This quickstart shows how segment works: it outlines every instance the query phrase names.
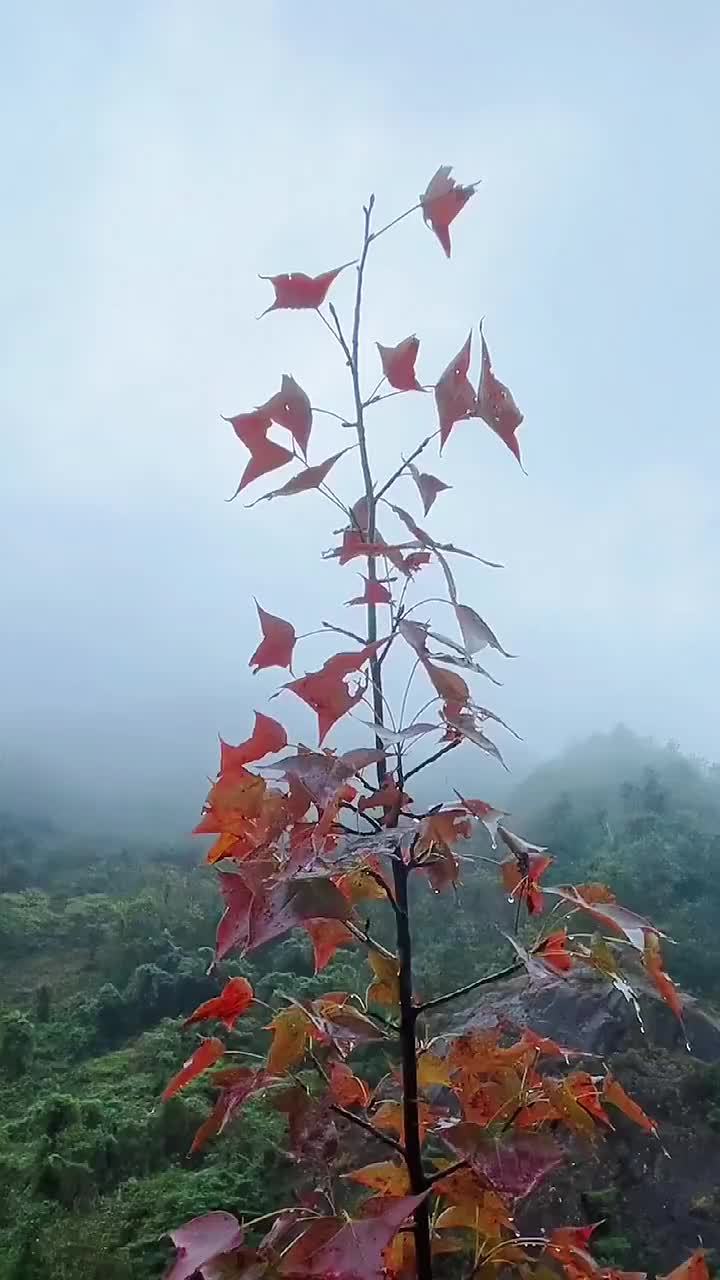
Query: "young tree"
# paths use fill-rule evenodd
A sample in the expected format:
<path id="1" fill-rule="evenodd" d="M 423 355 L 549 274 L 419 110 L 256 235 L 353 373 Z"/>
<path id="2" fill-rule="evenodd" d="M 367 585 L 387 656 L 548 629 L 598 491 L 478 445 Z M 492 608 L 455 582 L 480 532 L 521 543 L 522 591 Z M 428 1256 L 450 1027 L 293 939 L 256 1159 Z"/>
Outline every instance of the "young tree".
<path id="1" fill-rule="evenodd" d="M 319 971 L 340 948 L 354 943 L 365 951 L 372 979 L 366 993 L 341 991 L 310 1000 L 286 999 L 272 1011 L 270 1049 L 261 1065 L 225 1065 L 212 1077 L 220 1096 L 192 1145 L 195 1151 L 226 1128 L 248 1099 L 263 1094 L 288 1115 L 290 1146 L 311 1172 L 321 1160 L 325 1176 L 302 1187 L 298 1205 L 280 1209 L 269 1234 L 251 1248 L 244 1233 L 255 1225 L 217 1211 L 171 1232 L 178 1251 L 169 1278 L 264 1275 L 369 1280 L 387 1274 L 431 1278 L 436 1255 L 459 1249 L 468 1253 L 457 1275 L 494 1274 L 507 1265 L 556 1264 L 572 1279 L 601 1274 L 587 1250 L 592 1228 L 566 1227 L 528 1240 L 517 1234 L 512 1211 L 563 1158 L 563 1133 L 593 1139 L 612 1126 L 608 1109 L 617 1108 L 651 1134 L 656 1125 L 610 1076 L 590 1073 L 574 1053 L 527 1028 L 510 1034 L 504 1027 L 435 1038 L 436 1015 L 454 1000 L 525 970 L 534 983 L 556 982 L 576 966 L 590 966 L 632 999 L 619 956 L 635 949 L 664 998 L 681 1019 L 679 995 L 663 968 L 658 930 L 598 885 L 540 887 L 553 858 L 503 825 L 506 815 L 482 799 L 455 794 L 422 813 L 405 790 L 417 775 L 466 741 L 503 763 L 488 728 L 505 722 L 474 699 L 468 680 L 492 678 L 476 659 L 484 649 L 508 656 L 488 623 L 459 596 L 451 564 L 456 556 L 486 560 L 432 535 L 394 498 L 397 483 L 412 478 L 424 519 L 448 485 L 418 462 L 436 438 L 442 451 L 456 427 L 477 432 L 480 420 L 521 460 L 517 432 L 524 416 L 494 371 L 484 334 L 479 334 L 479 383 L 471 383 L 472 333 L 429 389 L 418 378 L 419 338 L 378 346 L 377 384 L 369 391 L 361 378 L 363 287 L 373 246 L 418 210 L 450 258 L 450 225 L 476 192 L 476 183 L 462 186 L 441 166 L 416 205 L 375 230 L 373 197 L 369 198 L 359 259 L 316 276 L 294 273 L 268 277 L 276 295 L 268 309 L 314 312 L 329 332 L 350 375 L 353 406 L 351 421 L 332 413 L 339 449 L 321 461 L 307 459 L 317 407 L 289 374 L 265 404 L 228 420 L 249 456 L 235 494 L 294 462 L 292 478 L 256 500 L 288 500 L 313 489 L 343 515 L 339 541 L 324 558 L 363 566 L 364 591 L 347 603 L 365 617 L 360 629 L 322 623 L 322 635 L 345 643 L 315 670 L 292 674 L 298 637 L 292 623 L 256 605 L 262 638 L 249 663 L 255 672 L 276 666 L 291 673 L 282 690 L 305 703 L 318 717 L 317 745 L 291 745 L 281 722 L 257 711 L 252 736 L 235 747 L 222 741 L 220 767 L 196 832 L 217 837 L 206 859 L 216 869 L 225 909 L 217 930 L 216 960 L 249 952 L 298 928 L 309 933 Z M 426 878 L 439 895 L 460 881 L 460 849 L 480 824 L 506 847 L 497 869 L 517 911 L 505 966 L 434 999 L 422 1000 L 413 986 L 412 881 Z M 391 395 L 408 400 L 433 390 L 438 428 L 380 480 L 373 474 L 369 446 L 373 408 Z M 187 1020 L 193 1029 L 213 1020 L 230 1028 L 255 1002 L 248 980 L 236 976 Z M 164 1092 L 166 1099 L 226 1056 L 226 1044 L 217 1034 L 202 1040 Z M 448 639 L 424 616 L 438 590 L 414 603 L 411 592 L 436 570 L 445 589 L 439 605 L 454 615 L 458 634 Z M 363 489 L 356 500 L 341 498 L 330 484 L 332 468 L 355 447 Z M 354 306 L 347 326 L 329 297 L 338 276 L 355 268 Z M 366 740 L 348 751 L 326 745 L 332 729 L 347 716 Z M 385 946 L 365 918 L 367 902 L 389 914 L 395 942 Z M 339 1128 L 357 1167 L 334 1180 Z M 425 679 L 424 705 L 410 715 L 409 694 L 414 677 Z M 599 936 L 571 931 L 579 913 L 594 922 Z M 524 946 L 517 934 L 522 914 L 531 926 Z M 697 1278 L 705 1266 L 700 1254 L 687 1265 Z M 554 907 L 547 925 L 543 913 L 548 894 Z M 430 744 L 424 757 L 412 759 L 420 744 Z M 398 684 L 400 662 L 410 673 Z M 391 690 L 405 688 L 393 707 Z"/>

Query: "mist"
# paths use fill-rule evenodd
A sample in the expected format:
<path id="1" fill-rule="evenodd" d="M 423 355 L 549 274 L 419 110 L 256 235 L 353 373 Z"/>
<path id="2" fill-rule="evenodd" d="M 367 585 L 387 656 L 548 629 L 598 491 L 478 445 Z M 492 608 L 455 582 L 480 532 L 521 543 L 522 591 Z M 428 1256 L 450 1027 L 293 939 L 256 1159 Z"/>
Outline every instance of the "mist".
<path id="1" fill-rule="evenodd" d="M 428 525 L 434 534 L 503 564 L 502 571 L 458 563 L 461 598 L 480 611 L 515 658 L 487 660 L 501 686 L 476 693 L 523 737 L 494 734 L 516 778 L 579 737 L 623 724 L 709 760 L 718 758 L 713 682 L 719 636 L 717 467 L 720 452 L 710 376 L 718 341 L 720 179 L 716 155 L 720 11 L 708 0 L 683 11 L 667 3 L 533 4 L 389 7 L 372 0 L 359 13 L 330 3 L 199 6 L 158 1 L 111 10 L 86 3 L 6 11 L 2 38 L 4 153 L 0 518 L 2 547 L 0 804 L 87 829 L 181 834 L 193 825 L 217 762 L 217 737 L 240 741 L 284 673 L 249 674 L 248 659 L 259 639 L 253 597 L 305 633 L 326 619 L 357 628 L 358 561 L 343 568 L 321 560 L 341 517 L 312 494 L 246 509 L 230 502 L 247 456 L 222 417 L 262 404 L 290 371 L 319 406 L 350 413 L 350 387 L 342 359 L 314 314 L 260 314 L 272 299 L 258 273 L 325 270 L 356 256 L 369 192 L 384 222 L 412 204 L 439 164 L 452 163 L 460 181 L 483 180 L 454 230 L 450 264 L 417 214 L 378 244 L 369 270 L 364 334 L 367 380 L 376 378 L 375 340 L 390 344 L 417 330 L 425 372 L 435 377 L 482 318 L 496 368 L 526 414 L 520 435 L 527 474 L 479 422 L 458 424 L 439 464 L 433 445 L 424 458 L 453 489 L 439 499 Z M 380 477 L 436 425 L 432 395 L 382 404 L 369 424 L 373 464 Z M 495 762 L 466 746 L 431 778 L 437 800 L 459 782 L 500 803 L 512 782 Z M 298 739 L 315 742 L 314 716 L 285 692 L 269 707 Z M 317 418 L 311 447 L 316 461 L 348 443 L 334 419 Z M 333 476 L 349 499 L 357 497 L 356 457 L 346 454 Z M 301 673 L 334 650 L 316 637 L 297 652 Z M 367 732 L 347 721 L 327 745 L 361 745 Z M 353 283 L 341 275 L 333 299 L 346 316 Z M 418 583 L 415 598 L 438 593 L 431 578 Z"/>

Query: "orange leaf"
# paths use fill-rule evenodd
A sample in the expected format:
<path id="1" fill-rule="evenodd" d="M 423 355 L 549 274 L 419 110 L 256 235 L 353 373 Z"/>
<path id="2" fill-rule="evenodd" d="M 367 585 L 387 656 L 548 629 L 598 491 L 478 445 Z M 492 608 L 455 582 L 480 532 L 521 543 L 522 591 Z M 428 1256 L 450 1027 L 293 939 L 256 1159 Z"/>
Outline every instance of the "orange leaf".
<path id="1" fill-rule="evenodd" d="M 634 1100 L 629 1097 L 619 1082 L 612 1075 L 605 1076 L 603 1087 L 603 1098 L 618 1109 L 628 1118 L 646 1132 L 657 1135 L 657 1125 Z"/>
<path id="2" fill-rule="evenodd" d="M 287 449 L 268 439 L 267 434 L 272 424 L 271 417 L 259 409 L 251 413 L 241 414 L 228 419 L 238 437 L 249 451 L 251 455 L 233 497 L 237 497 L 242 490 L 255 480 L 293 460 L 293 454 Z"/>
<path id="3" fill-rule="evenodd" d="M 340 947 L 354 944 L 354 939 L 344 924 L 340 920 L 324 919 L 311 919 L 306 922 L 305 927 L 313 946 L 315 973 L 319 973 L 329 962 Z"/>
<path id="4" fill-rule="evenodd" d="M 369 1091 L 365 1083 L 353 1074 L 351 1070 L 346 1064 L 338 1062 L 331 1062 L 329 1068 L 330 1089 L 334 1099 L 338 1104 L 347 1108 L 353 1108 L 358 1107 L 364 1109 L 368 1104 L 370 1097 Z"/>
<path id="5" fill-rule="evenodd" d="M 449 230 L 451 224 L 475 192 L 476 184 L 464 187 L 456 183 L 451 176 L 453 166 L 440 166 L 434 175 L 420 199 L 424 221 L 429 225 L 439 241 L 447 257 L 451 256 L 451 244 Z"/>
<path id="6" fill-rule="evenodd" d="M 246 1012 L 254 1000 L 253 986 L 243 977 L 239 976 L 230 979 L 223 989 L 220 995 L 201 1004 L 184 1022 L 184 1027 L 206 1020 L 215 1019 L 222 1021 L 230 1031 L 236 1020 Z"/>
<path id="7" fill-rule="evenodd" d="M 284 1074 L 287 1070 L 301 1062 L 308 1046 L 315 1033 L 312 1021 L 305 1011 L 294 1005 L 276 1014 L 269 1026 L 273 1033 L 273 1039 L 267 1061 L 267 1071 L 274 1075 Z"/>
<path id="8" fill-rule="evenodd" d="M 643 963 L 645 969 L 654 984 L 684 1029 L 683 1008 L 677 987 L 663 968 L 663 959 L 660 943 L 656 933 L 646 932 L 644 944 Z"/>
<path id="9" fill-rule="evenodd" d="M 699 1248 L 683 1263 L 666 1276 L 660 1277 L 657 1280 L 709 1280 L 709 1275 L 705 1252 L 702 1248 Z"/>
<path id="10" fill-rule="evenodd" d="M 439 697 L 446 702 L 458 707 L 465 706 L 470 700 L 470 690 L 463 678 L 436 665 L 427 658 L 419 657 Z"/>
<path id="11" fill-rule="evenodd" d="M 566 929 L 562 929 L 551 933 L 533 954 L 558 973 L 564 973 L 572 969 L 573 960 L 567 951 L 568 937 Z"/>
<path id="12" fill-rule="evenodd" d="M 329 289 L 338 275 L 350 264 L 346 263 L 342 266 L 313 277 L 300 272 L 270 276 L 259 276 L 263 280 L 267 280 L 272 284 L 275 291 L 275 300 L 262 315 L 277 309 L 318 309 L 324 302 Z"/>
<path id="13" fill-rule="evenodd" d="M 470 333 L 466 342 L 444 371 L 435 387 L 435 399 L 438 412 L 441 440 L 441 450 L 446 442 L 455 423 L 472 416 L 476 413 L 476 399 L 475 392 L 468 378 L 470 360 L 472 333 Z"/>
<path id="14" fill-rule="evenodd" d="M 220 773 L 225 773 L 233 769 L 261 759 L 266 755 L 277 752 L 287 746 L 287 735 L 283 726 L 276 720 L 262 713 L 255 712 L 255 723 L 252 735 L 248 740 L 236 746 L 232 746 L 220 739 L 221 750 Z"/>
<path id="15" fill-rule="evenodd" d="M 366 1001 L 393 1007 L 399 1004 L 400 997 L 399 988 L 399 962 L 395 956 L 388 958 L 372 950 L 368 955 L 368 962 L 375 976 L 374 980 L 367 989 Z"/>
<path id="16" fill-rule="evenodd" d="M 415 372 L 415 364 L 419 347 L 419 341 L 415 335 L 411 335 L 392 348 L 376 343 L 380 357 L 384 374 L 390 386 L 399 391 L 423 391 L 422 386 L 418 383 Z"/>
<path id="17" fill-rule="evenodd" d="M 225 1049 L 223 1042 L 216 1038 L 210 1038 L 202 1041 L 198 1047 L 176 1075 L 169 1082 L 162 1095 L 162 1100 L 166 1101 L 184 1088 L 198 1076 L 210 1068 L 224 1055 Z"/>
<path id="18" fill-rule="evenodd" d="M 420 1054 L 417 1066 L 417 1073 L 418 1085 L 423 1089 L 439 1086 L 450 1087 L 449 1065 L 446 1059 L 429 1050 Z"/>
<path id="19" fill-rule="evenodd" d="M 254 674 L 263 669 L 276 666 L 292 670 L 292 656 L 296 638 L 295 628 L 288 622 L 267 612 L 255 601 L 263 637 L 261 643 L 251 658 L 249 665 L 255 668 Z"/>
<path id="20" fill-rule="evenodd" d="M 389 1160 L 368 1165 L 344 1176 L 349 1180 L 356 1182 L 378 1193 L 385 1195 L 402 1196 L 408 1194 L 409 1189 L 409 1180 L 406 1165 Z"/>

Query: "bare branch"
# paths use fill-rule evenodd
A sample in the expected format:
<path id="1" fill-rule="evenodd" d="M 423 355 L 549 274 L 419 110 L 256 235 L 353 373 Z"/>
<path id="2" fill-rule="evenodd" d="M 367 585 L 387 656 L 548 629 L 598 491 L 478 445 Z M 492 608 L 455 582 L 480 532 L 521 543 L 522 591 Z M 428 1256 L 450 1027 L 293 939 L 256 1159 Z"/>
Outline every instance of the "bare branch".
<path id="1" fill-rule="evenodd" d="M 381 488 L 376 495 L 376 502 L 380 500 L 395 482 L 404 472 L 411 463 L 422 453 L 429 443 L 439 435 L 439 431 L 436 431 L 426 438 L 413 452 L 391 476 Z"/>
<path id="2" fill-rule="evenodd" d="M 423 769 L 436 761 L 460 745 L 459 741 L 454 741 L 446 744 L 431 756 L 427 758 L 408 772 L 405 778 L 406 782 L 413 776 Z"/>
<path id="3" fill-rule="evenodd" d="M 389 1146 L 404 1157 L 406 1153 L 402 1143 L 353 1112 L 337 1104 L 331 1104 L 331 1110 L 338 1114 L 351 1123 L 362 1129 L 373 1137 Z"/>
<path id="4" fill-rule="evenodd" d="M 434 999 L 425 1002 L 416 1007 L 418 1015 L 426 1012 L 431 1009 L 436 1009 L 481 987 L 509 978 L 524 969 L 522 962 L 516 961 L 501 970 L 492 973 Z"/>

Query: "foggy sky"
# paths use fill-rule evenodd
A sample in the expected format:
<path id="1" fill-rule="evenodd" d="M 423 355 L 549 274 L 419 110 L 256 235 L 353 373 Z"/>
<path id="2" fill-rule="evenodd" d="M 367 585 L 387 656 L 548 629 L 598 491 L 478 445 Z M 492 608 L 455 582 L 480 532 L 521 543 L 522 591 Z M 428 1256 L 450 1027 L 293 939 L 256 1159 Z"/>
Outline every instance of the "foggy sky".
<path id="1" fill-rule="evenodd" d="M 7 7 L 2 22 L 3 187 L 0 529 L 2 769 L 18 795 L 55 807 L 80 794 L 90 819 L 189 825 L 216 767 L 217 734 L 238 742 L 283 674 L 250 675 L 246 662 L 258 639 L 252 596 L 305 632 L 325 618 L 358 627 L 342 602 L 359 591 L 358 561 L 342 569 L 319 559 L 340 522 L 338 512 L 311 494 L 247 509 L 224 501 L 235 489 L 247 455 L 219 415 L 247 411 L 273 393 L 287 370 L 307 389 L 314 404 L 350 413 L 348 374 L 316 316 L 283 312 L 255 320 L 273 295 L 257 273 L 325 270 L 356 256 L 363 203 L 373 190 L 383 223 L 414 202 L 439 163 L 453 163 L 458 180 L 483 183 L 454 226 L 450 264 L 417 214 L 377 244 L 371 258 L 365 322 L 366 380 L 376 381 L 375 339 L 389 345 L 418 332 L 421 376 L 433 382 L 482 316 L 497 375 L 509 384 L 527 420 L 519 432 L 528 476 L 480 421 L 457 425 L 441 461 L 432 445 L 424 463 L 455 487 L 439 498 L 428 524 L 433 533 L 504 563 L 502 572 L 459 562 L 462 599 L 476 607 L 518 659 L 489 663 L 504 687 L 476 683 L 476 695 L 522 733 L 524 745 L 507 753 L 519 768 L 616 721 L 716 760 L 719 526 L 717 409 L 713 374 L 718 342 L 718 6 L 709 0 L 679 8 L 667 0 L 429 4 L 242 3 L 133 0 L 122 6 L 42 3 Z M 432 399 L 418 395 L 388 401 L 370 418 L 371 451 L 379 476 L 436 424 Z M 497 767 L 464 746 L 462 772 L 488 800 L 506 786 Z M 350 442 L 332 418 L 317 418 L 310 453 L 316 462 Z M 312 743 L 314 718 L 287 693 L 268 708 Z M 351 499 L 360 491 L 352 452 L 338 465 L 332 481 Z M 334 649 L 315 639 L 297 654 L 300 672 Z M 353 282 L 348 271 L 332 296 L 346 316 Z M 396 499 L 421 514 L 407 480 Z M 439 769 L 436 796 L 442 799 L 452 771 Z M 438 595 L 439 580 L 427 578 L 417 592 Z"/>

